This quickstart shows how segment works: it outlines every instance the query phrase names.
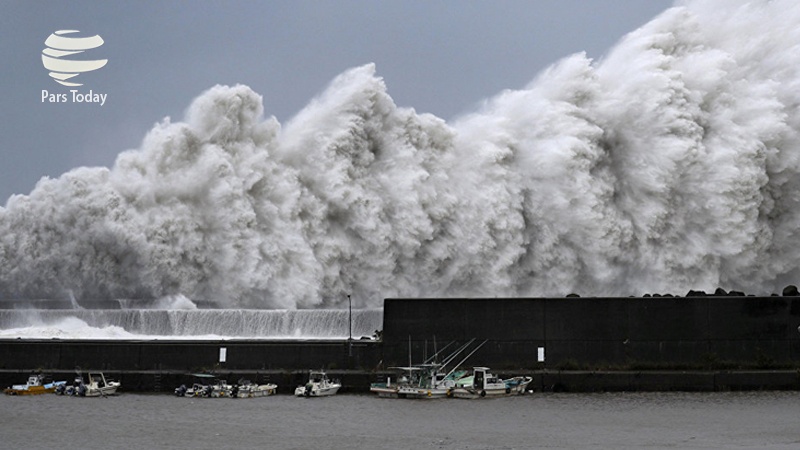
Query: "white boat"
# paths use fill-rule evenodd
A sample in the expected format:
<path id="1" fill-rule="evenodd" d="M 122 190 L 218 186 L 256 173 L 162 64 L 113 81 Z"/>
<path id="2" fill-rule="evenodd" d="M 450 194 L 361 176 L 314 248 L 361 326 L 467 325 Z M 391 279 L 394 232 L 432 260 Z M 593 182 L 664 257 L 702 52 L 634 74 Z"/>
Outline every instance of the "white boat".
<path id="1" fill-rule="evenodd" d="M 121 386 L 121 382 L 107 380 L 102 372 L 90 372 L 88 375 L 88 383 L 85 383 L 81 375 L 77 375 L 72 385 L 64 388 L 59 387 L 56 391 L 57 394 L 85 397 L 105 397 L 111 395 L 115 395 Z"/>
<path id="2" fill-rule="evenodd" d="M 175 395 L 181 397 L 230 398 L 244 398 L 263 397 L 275 394 L 277 391 L 277 384 L 267 384 L 257 385 L 246 379 L 240 379 L 236 384 L 232 385 L 228 384 L 226 380 L 220 379 L 211 374 L 193 374 L 195 380 L 191 387 L 187 388 L 185 384 L 175 389 Z"/>
<path id="3" fill-rule="evenodd" d="M 206 390 L 206 385 L 199 383 L 195 382 L 189 388 L 184 384 L 176 388 L 174 392 L 176 396 L 181 397 L 200 397 Z"/>
<path id="4" fill-rule="evenodd" d="M 277 391 L 277 385 L 272 383 L 263 384 L 259 385 L 251 382 L 250 380 L 240 379 L 239 382 L 231 387 L 230 394 L 231 398 L 248 398 L 263 397 L 275 394 Z"/>
<path id="5" fill-rule="evenodd" d="M 231 397 L 232 385 L 228 384 L 226 380 L 222 379 L 215 379 L 209 384 L 204 386 L 204 390 L 200 396 L 214 398 Z"/>
<path id="6" fill-rule="evenodd" d="M 323 371 L 310 371 L 308 382 L 304 385 L 298 386 L 295 390 L 295 396 L 302 397 L 319 397 L 335 395 L 341 387 L 341 383 L 337 380 L 331 381 Z"/>
<path id="7" fill-rule="evenodd" d="M 44 374 L 36 374 L 29 376 L 26 384 L 12 385 L 11 387 L 4 389 L 4 393 L 8 395 L 35 395 L 55 392 L 59 387 L 65 385 L 67 381 L 59 381 L 55 382 L 47 380 Z"/>
<path id="8" fill-rule="evenodd" d="M 450 388 L 456 384 L 451 381 L 448 385 L 444 384 L 445 375 L 437 370 L 439 365 L 422 364 L 414 366 L 400 367 L 392 367 L 398 373 L 393 377 L 388 375 L 386 383 L 372 383 L 369 391 L 383 398 L 422 399 L 446 397 Z"/>
<path id="9" fill-rule="evenodd" d="M 398 398 L 398 391 L 400 386 L 408 384 L 408 378 L 403 375 L 398 375 L 393 380 L 392 376 L 387 376 L 386 382 L 381 382 L 371 383 L 370 388 L 370 392 L 374 393 L 383 398 Z"/>
<path id="10" fill-rule="evenodd" d="M 228 384 L 226 380 L 217 378 L 213 375 L 207 374 L 195 374 L 198 380 L 192 387 L 186 391 L 186 396 L 193 397 L 202 397 L 211 398 L 230 397 L 232 386 Z"/>
<path id="11" fill-rule="evenodd" d="M 85 396 L 90 397 L 95 397 L 113 395 L 117 393 L 117 390 L 121 387 L 121 383 L 116 381 L 107 380 L 102 372 L 88 373 L 89 382 L 86 391 Z"/>
<path id="12" fill-rule="evenodd" d="M 445 373 L 440 370 L 442 366 L 438 364 L 424 364 L 411 368 L 412 377 L 409 382 L 398 386 L 397 393 L 398 398 L 419 399 L 423 399 L 442 398 L 447 397 L 451 389 L 455 387 L 456 383 L 452 373 Z"/>
<path id="13" fill-rule="evenodd" d="M 524 394 L 528 385 L 532 382 L 532 377 L 523 377 L 519 376 L 504 380 L 492 374 L 487 367 L 474 367 L 472 376 L 459 379 L 456 384 L 456 387 L 451 390 L 451 396 L 455 398 L 462 398 L 471 399 L 485 397 L 498 397 Z"/>

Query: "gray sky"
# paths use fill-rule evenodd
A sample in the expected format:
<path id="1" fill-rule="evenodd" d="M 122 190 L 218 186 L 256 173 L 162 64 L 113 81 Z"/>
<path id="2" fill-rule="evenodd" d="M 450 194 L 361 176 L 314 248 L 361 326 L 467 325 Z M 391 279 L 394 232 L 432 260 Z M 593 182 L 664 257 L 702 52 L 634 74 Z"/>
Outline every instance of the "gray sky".
<path id="1" fill-rule="evenodd" d="M 149 129 L 166 116 L 178 121 L 194 97 L 216 84 L 246 84 L 264 97 L 265 115 L 274 115 L 284 124 L 343 70 L 374 61 L 396 104 L 449 119 L 471 110 L 483 100 L 505 89 L 521 88 L 552 63 L 572 53 L 585 51 L 590 58 L 599 59 L 621 38 L 672 5 L 672 0 L 388 1 L 197 1 L 191 2 L 75 1 L 65 2 L 0 0 L 0 24 L 5 36 L 0 41 L 0 59 L 3 67 L 0 85 L 0 206 L 13 194 L 28 194 L 42 176 L 57 177 L 77 166 L 112 166 L 118 152 L 138 147 Z M 109 59 L 105 68 L 78 76 L 85 84 L 78 91 L 108 94 L 105 105 L 42 102 L 42 91 L 69 94 L 69 89 L 54 82 L 40 61 L 45 39 L 53 32 L 64 29 L 81 30 L 81 36 L 100 35 L 106 43 L 91 53 L 92 57 Z"/>

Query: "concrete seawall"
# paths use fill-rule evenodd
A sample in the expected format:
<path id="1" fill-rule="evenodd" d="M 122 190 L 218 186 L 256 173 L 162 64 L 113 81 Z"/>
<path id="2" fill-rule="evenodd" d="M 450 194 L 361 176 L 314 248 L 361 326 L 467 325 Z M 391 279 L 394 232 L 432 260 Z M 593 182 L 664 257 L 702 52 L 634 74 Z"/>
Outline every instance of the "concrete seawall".
<path id="1" fill-rule="evenodd" d="M 384 310 L 384 359 L 389 365 L 407 364 L 410 343 L 412 354 L 432 353 L 432 342 L 464 341 L 474 338 L 488 343 L 471 359 L 501 369 L 688 369 L 753 368 L 768 369 L 800 367 L 800 297 L 706 297 L 473 299 L 386 299 Z M 539 348 L 545 355 L 544 361 L 539 361 Z"/>
<path id="2" fill-rule="evenodd" d="M 101 370 L 123 382 L 126 391 L 170 391 L 179 384 L 188 382 L 186 373 L 212 371 L 232 382 L 244 377 L 256 382 L 269 381 L 279 383 L 279 391 L 299 384 L 307 370 L 323 368 L 343 381 L 343 392 L 366 392 L 371 382 L 384 377 L 391 367 L 420 362 L 449 343 L 462 344 L 474 338 L 476 343 L 487 341 L 464 365 L 487 365 L 500 375 L 534 374 L 534 390 L 559 391 L 800 389 L 800 297 L 705 297 L 611 298 L 451 299 L 387 299 L 384 306 L 382 340 L 308 340 L 304 341 L 244 340 L 195 341 L 183 340 L 30 340 L 12 339 L 0 341 L 0 384 L 23 383 L 29 372 L 42 371 L 71 380 L 75 370 Z"/>

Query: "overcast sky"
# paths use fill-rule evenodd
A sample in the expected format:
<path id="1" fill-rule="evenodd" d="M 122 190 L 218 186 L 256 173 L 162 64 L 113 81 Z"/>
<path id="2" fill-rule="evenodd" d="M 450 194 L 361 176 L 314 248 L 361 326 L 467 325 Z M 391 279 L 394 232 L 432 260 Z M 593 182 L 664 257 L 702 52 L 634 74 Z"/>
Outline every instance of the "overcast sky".
<path id="1" fill-rule="evenodd" d="M 0 91 L 0 205 L 4 205 L 11 194 L 28 194 L 42 176 L 57 177 L 77 166 L 112 166 L 118 152 L 138 147 L 149 128 L 167 116 L 178 121 L 194 97 L 216 84 L 246 84 L 263 96 L 266 115 L 275 115 L 282 124 L 295 115 L 337 75 L 348 68 L 374 62 L 396 104 L 449 119 L 471 110 L 483 100 L 505 89 L 522 88 L 546 67 L 565 56 L 582 51 L 597 61 L 614 43 L 672 5 L 672 0 L 390 1 L 185 1 L 75 1 L 65 2 L 1 0 L 0 11 L 2 73 Z M 108 59 L 107 66 L 78 77 L 85 85 L 72 89 L 57 84 L 42 65 L 41 54 L 48 35 L 62 29 L 80 30 L 80 36 L 100 35 L 106 43 L 90 52 L 93 58 Z M 70 89 L 107 95 L 105 105 L 42 102 L 42 91 L 69 94 Z"/>

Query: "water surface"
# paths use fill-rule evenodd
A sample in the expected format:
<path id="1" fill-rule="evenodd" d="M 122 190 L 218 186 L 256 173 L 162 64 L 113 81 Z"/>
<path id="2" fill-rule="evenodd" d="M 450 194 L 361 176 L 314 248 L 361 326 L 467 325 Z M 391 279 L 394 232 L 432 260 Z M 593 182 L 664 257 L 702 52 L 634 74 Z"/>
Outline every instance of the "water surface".
<path id="1" fill-rule="evenodd" d="M 302 449 L 507 449 L 553 448 L 683 448 L 800 449 L 800 429 L 797 425 L 800 408 L 800 392 L 749 392 L 745 393 L 656 393 L 536 394 L 512 398 L 471 400 L 403 400 L 381 399 L 366 395 L 339 395 L 331 398 L 307 399 L 284 395 L 255 399 L 186 399 L 164 394 L 123 394 L 109 398 L 70 398 L 51 395 L 28 397 L 0 397 L 0 432 L 4 448 L 33 449 L 69 448 L 96 449 L 121 448 L 181 448 L 204 449 L 237 448 Z"/>

